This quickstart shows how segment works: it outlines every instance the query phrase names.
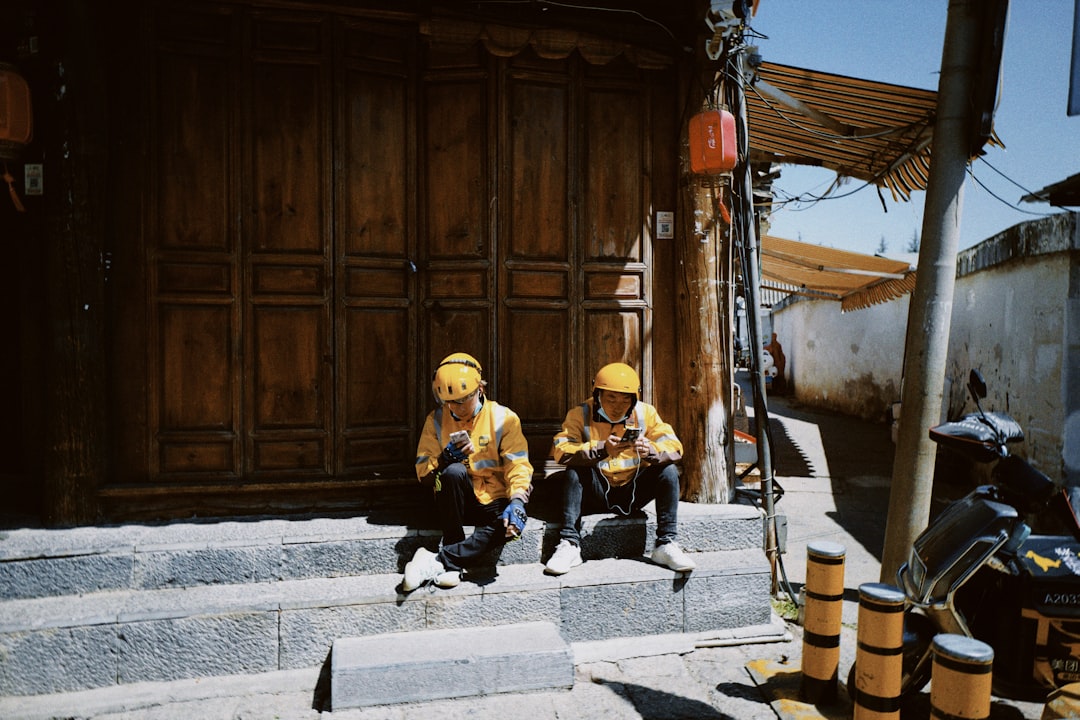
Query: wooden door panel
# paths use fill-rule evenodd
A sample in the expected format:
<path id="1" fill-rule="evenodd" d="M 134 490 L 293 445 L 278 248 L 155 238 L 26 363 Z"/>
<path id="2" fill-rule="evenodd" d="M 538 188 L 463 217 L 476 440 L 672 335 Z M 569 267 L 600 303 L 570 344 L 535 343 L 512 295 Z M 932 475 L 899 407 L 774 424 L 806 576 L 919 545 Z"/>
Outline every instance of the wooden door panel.
<path id="1" fill-rule="evenodd" d="M 634 367 L 640 372 L 643 367 L 643 329 L 644 325 L 643 310 L 591 310 L 586 314 L 584 332 L 585 337 L 589 338 L 587 350 L 587 364 L 590 381 L 594 372 L 605 364 L 612 362 L 624 362 Z"/>
<path id="2" fill-rule="evenodd" d="M 410 130 L 407 79 L 402 75 L 384 75 L 358 68 L 347 70 L 344 89 L 341 145 L 339 149 L 342 166 L 344 217 L 341 227 L 342 253 L 346 256 L 361 258 L 396 257 L 405 260 L 408 256 L 409 204 L 408 183 L 411 174 L 409 168 Z"/>
<path id="3" fill-rule="evenodd" d="M 424 128 L 420 159 L 424 208 L 423 232 L 419 246 L 421 256 L 420 289 L 422 308 L 420 324 L 421 356 L 427 359 L 418 370 L 421 384 L 429 387 L 431 375 L 440 359 L 453 352 L 466 352 L 476 357 L 483 367 L 490 391 L 496 398 L 500 390 L 494 370 L 495 290 L 493 283 L 494 254 L 490 238 L 490 224 L 493 218 L 489 161 L 490 136 L 488 79 L 483 67 L 458 68 L 449 75 L 430 73 L 422 87 Z M 433 404 L 429 391 L 419 396 L 418 422 Z"/>
<path id="4" fill-rule="evenodd" d="M 329 432 L 328 409 L 331 385 L 328 381 L 329 318 L 325 305 L 309 306 L 259 306 L 253 309 L 249 332 L 252 358 L 251 471 L 288 470 L 291 462 L 293 469 L 328 470 L 329 452 Z"/>
<path id="5" fill-rule="evenodd" d="M 583 146 L 585 161 L 583 167 L 586 185 L 585 228 L 585 255 L 589 259 L 641 261 L 643 257 L 643 234 L 645 216 L 642 211 L 644 158 L 643 103 L 639 92 L 608 89 L 595 89 L 586 93 L 584 126 L 587 133 Z"/>
<path id="6" fill-rule="evenodd" d="M 631 301 L 641 299 L 644 295 L 645 280 L 643 268 L 636 271 L 624 270 L 620 272 L 612 272 L 610 267 L 593 265 L 588 268 L 588 273 L 585 280 L 584 296 L 587 300 L 604 301 Z"/>
<path id="7" fill-rule="evenodd" d="M 540 463 L 550 450 L 550 442 L 571 402 L 569 375 L 575 325 L 571 303 L 577 292 L 570 213 L 571 118 L 572 108 L 570 82 L 566 64 L 549 66 L 562 74 L 540 74 L 524 67 L 511 75 L 505 92 L 508 98 L 505 131 L 508 156 L 501 165 L 509 169 L 501 178 L 505 191 L 499 193 L 502 223 L 500 230 L 500 291 L 503 297 L 499 321 L 500 386 L 504 389 L 502 399 L 521 415 L 534 462 Z"/>
<path id="8" fill-rule="evenodd" d="M 491 217 L 489 210 L 487 100 L 484 77 L 473 79 L 430 82 L 425 86 L 425 166 L 427 259 L 431 261 L 490 260 L 488 224 Z"/>
<path id="9" fill-rule="evenodd" d="M 157 470 L 167 478 L 193 475 L 235 476 L 240 473 L 237 462 L 236 393 L 232 359 L 235 338 L 234 309 L 229 305 L 190 305 L 171 303 L 162 306 L 158 313 L 160 382 L 156 384 L 160 397 L 157 424 Z"/>
<path id="10" fill-rule="evenodd" d="M 369 472 L 401 466 L 413 454 L 411 449 L 403 453 L 402 449 L 408 446 L 412 437 L 411 404 L 407 393 L 403 394 L 402 389 L 416 384 L 414 377 L 415 363 L 407 362 L 404 354 L 410 346 L 409 327 L 409 308 L 349 308 L 345 310 L 344 368 L 346 379 L 343 402 L 345 457 L 345 470 L 358 471 L 363 469 Z"/>
<path id="11" fill-rule="evenodd" d="M 333 326 L 331 315 L 334 273 L 331 266 L 332 218 L 330 135 L 330 46 L 326 19 L 321 15 L 253 13 L 251 19 L 250 103 L 246 116 L 250 120 L 248 196 L 250 222 L 245 226 L 246 312 L 244 333 L 246 338 L 246 470 L 256 476 L 303 473 L 326 476 L 333 468 Z"/>
<path id="12" fill-rule="evenodd" d="M 648 385 L 648 358 L 646 354 L 650 329 L 647 223 L 643 203 L 649 192 L 644 181 L 648 174 L 647 107 L 638 88 L 596 87 L 586 90 L 584 105 L 586 135 L 583 145 L 585 160 L 583 172 L 587 189 L 584 216 L 583 336 L 588 339 L 585 362 L 591 374 L 609 362 L 626 362 L 641 372 L 643 384 Z"/>
<path id="13" fill-rule="evenodd" d="M 279 62 L 257 62 L 253 71 L 252 171 L 251 176 L 253 202 L 250 235 L 253 250 L 257 252 L 275 251 L 320 254 L 325 251 L 326 184 L 329 176 L 326 171 L 324 127 L 320 111 L 322 91 L 321 78 L 324 69 L 317 65 L 286 64 Z"/>
<path id="14" fill-rule="evenodd" d="M 235 237 L 230 219 L 229 169 L 230 149 L 229 97 L 234 92 L 226 58 L 222 52 L 204 57 L 177 53 L 162 53 L 158 67 L 159 107 L 157 153 L 160 180 L 157 194 L 158 248 L 228 252 Z"/>
<path id="15" fill-rule="evenodd" d="M 514 79 L 510 89 L 510 114 L 508 125 L 510 156 L 506 162 L 511 167 L 508 191 L 501 194 L 500 201 L 508 206 L 509 225 L 503 229 L 507 240 L 508 257 L 513 259 L 548 260 L 567 264 L 570 260 L 569 183 L 569 114 L 570 110 L 569 89 L 566 85 L 537 81 L 524 77 Z"/>
<path id="16" fill-rule="evenodd" d="M 568 407 L 573 403 L 563 390 L 568 373 L 569 349 L 572 342 L 567 325 L 567 313 L 563 310 L 522 309 L 506 311 L 506 334 L 503 338 L 503 371 L 507 402 L 530 424 L 537 424 L 550 429 L 560 424 Z"/>
<path id="17" fill-rule="evenodd" d="M 157 101 L 154 119 L 154 232 L 149 235 L 148 258 L 150 305 L 147 334 L 150 347 L 148 396 L 150 432 L 149 473 L 170 482 L 190 478 L 236 478 L 242 473 L 239 461 L 239 379 L 237 363 L 240 332 L 235 211 L 237 195 L 228 175 L 236 157 L 231 106 L 236 94 L 235 55 L 228 43 L 236 34 L 234 14 L 194 12 L 178 23 L 172 14 L 158 24 L 162 46 L 155 65 Z"/>
<path id="18" fill-rule="evenodd" d="M 340 477 L 408 477 L 412 471 L 418 429 L 413 418 L 417 395 L 425 389 L 417 383 L 416 301 L 416 135 L 414 78 L 415 38 L 401 27 L 375 23 L 343 23 L 340 50 L 344 67 L 336 110 L 335 165 L 341 168 L 336 190 L 341 212 L 336 221 L 337 284 L 336 323 L 336 472 Z"/>
<path id="19" fill-rule="evenodd" d="M 202 430 L 233 430 L 232 401 L 235 395 L 231 371 L 232 339 L 236 333 L 230 306 L 217 306 L 166 304 L 159 310 L 161 385 L 171 391 L 161 399 L 160 428 L 163 433 Z"/>
<path id="20" fill-rule="evenodd" d="M 254 398 L 253 431 L 292 429 L 321 429 L 325 422 L 324 395 L 325 389 L 320 382 L 327 340 L 326 315 L 322 307 L 255 307 L 251 329 L 253 360 Z"/>
<path id="21" fill-rule="evenodd" d="M 426 369 L 426 386 L 430 388 L 431 376 L 438 362 L 453 352 L 465 352 L 474 356 L 484 368 L 484 376 L 493 386 L 492 357 L 493 348 L 490 329 L 492 321 L 490 309 L 486 307 L 457 307 L 436 303 L 425 313 L 426 323 L 423 330 L 428 340 L 430 350 L 427 363 L 419 369 L 423 383 Z M 430 405 L 431 396 L 429 391 L 420 398 L 425 405 Z M 493 394 L 496 389 L 492 387 Z"/>

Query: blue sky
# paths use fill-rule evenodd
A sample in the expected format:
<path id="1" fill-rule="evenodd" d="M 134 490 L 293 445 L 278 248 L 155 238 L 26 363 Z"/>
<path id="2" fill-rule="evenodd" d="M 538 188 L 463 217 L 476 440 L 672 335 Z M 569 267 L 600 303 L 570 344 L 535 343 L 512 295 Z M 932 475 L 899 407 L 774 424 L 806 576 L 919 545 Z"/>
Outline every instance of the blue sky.
<path id="1" fill-rule="evenodd" d="M 985 160 L 972 164 L 974 175 L 987 189 L 969 179 L 965 180 L 959 246 L 962 250 L 1014 225 L 1060 210 L 1043 203 L 1019 203 L 1019 197 L 1080 172 L 1080 116 L 1066 116 L 1072 37 L 1074 0 L 1011 0 L 1009 12 L 995 129 L 1006 148 L 989 148 Z M 763 60 L 907 86 L 937 90 L 948 5 L 947 0 L 859 0 L 855 2 L 811 2 L 807 0 L 762 0 L 750 27 L 767 38 L 756 41 Z M 848 197 L 789 205 L 773 214 L 770 234 L 804 242 L 874 254 L 884 238 L 887 256 L 905 253 L 914 234 L 921 236 L 924 193 L 914 193 L 910 202 L 894 202 L 885 190 L 886 213 L 873 186 L 864 188 Z M 825 169 L 784 165 L 775 186 L 789 195 L 821 194 L 836 176 Z M 852 179 L 836 194 L 844 194 L 865 184 Z"/>

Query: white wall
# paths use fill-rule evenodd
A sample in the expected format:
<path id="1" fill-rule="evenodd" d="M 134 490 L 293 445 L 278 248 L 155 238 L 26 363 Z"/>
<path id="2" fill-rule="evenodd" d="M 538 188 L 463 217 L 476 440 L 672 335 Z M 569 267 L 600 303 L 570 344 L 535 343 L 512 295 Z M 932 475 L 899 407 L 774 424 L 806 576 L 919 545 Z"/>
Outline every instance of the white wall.
<path id="1" fill-rule="evenodd" d="M 882 422 L 891 403 L 899 400 L 903 361 L 903 351 L 909 295 L 900 299 L 853 312 L 841 313 L 839 301 L 802 299 L 773 314 L 774 331 L 784 349 L 787 360 L 787 377 L 796 397 L 800 402 Z"/>
<path id="2" fill-rule="evenodd" d="M 1025 429 L 1026 439 L 1015 451 L 1054 479 L 1080 483 L 1080 230 L 1077 213 L 1062 214 L 1019 225 L 959 254 L 943 400 L 943 420 L 974 409 L 965 394 L 969 369 L 980 369 L 990 391 L 983 408 L 1009 412 Z M 798 401 L 873 420 L 883 420 L 891 403 L 900 400 L 906 326 L 910 297 L 843 314 L 839 302 L 801 298 L 773 310 L 772 323 L 786 354 L 788 384 Z M 1067 468 L 1062 454 L 1076 456 Z"/>
<path id="3" fill-rule="evenodd" d="M 955 293 L 946 374 L 952 381 L 952 393 L 942 400 L 948 407 L 950 417 L 973 410 L 972 402 L 966 400 L 966 379 L 971 368 L 979 369 L 986 381 L 988 394 L 982 408 L 1005 411 L 1019 422 L 1026 434 L 1021 453 L 1047 474 L 1057 478 L 1061 474 L 1060 459 L 1064 410 L 1061 394 L 1062 369 L 1068 274 L 1063 255 L 1053 255 L 996 266 L 958 279 Z"/>

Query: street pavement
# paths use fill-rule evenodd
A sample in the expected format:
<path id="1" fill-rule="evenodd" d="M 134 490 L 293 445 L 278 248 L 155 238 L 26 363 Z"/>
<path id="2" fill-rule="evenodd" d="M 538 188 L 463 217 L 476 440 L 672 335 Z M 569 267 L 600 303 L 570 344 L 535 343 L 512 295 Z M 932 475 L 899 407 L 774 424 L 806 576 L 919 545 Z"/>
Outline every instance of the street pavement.
<path id="1" fill-rule="evenodd" d="M 771 720 L 775 718 L 852 718 L 852 708 L 842 684 L 855 657 L 859 585 L 878 581 L 894 453 L 888 425 L 802 407 L 789 397 L 768 397 L 774 446 L 773 466 L 782 495 L 775 509 L 786 521 L 786 547 L 777 566 L 775 604 L 780 632 L 763 633 L 761 638 L 732 638 L 715 646 L 697 646 L 680 635 L 573 644 L 576 673 L 573 689 L 515 693 L 336 711 L 330 707 L 325 678 L 308 671 L 281 672 L 269 677 L 198 680 L 74 694 L 59 717 L 113 720 L 277 719 L 282 720 L 381 720 L 495 718 L 540 720 L 635 719 Z M 845 549 L 845 588 L 837 699 L 815 705 L 800 700 L 802 631 L 790 597 L 798 597 L 805 581 L 807 543 L 834 542 Z M 1043 704 L 993 699 L 990 717 L 996 720 L 1039 719 Z M 930 695 L 927 690 L 904 705 L 903 718 L 929 718 Z M 753 490 L 756 478 L 748 476 L 744 484 Z M 28 708 L 27 718 L 40 718 Z"/>

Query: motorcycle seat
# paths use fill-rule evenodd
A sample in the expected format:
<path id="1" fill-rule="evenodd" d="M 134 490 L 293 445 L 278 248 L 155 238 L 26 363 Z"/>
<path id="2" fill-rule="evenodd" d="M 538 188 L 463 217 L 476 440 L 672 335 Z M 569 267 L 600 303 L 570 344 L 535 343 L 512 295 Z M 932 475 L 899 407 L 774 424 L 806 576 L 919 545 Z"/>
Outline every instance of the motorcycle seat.
<path id="1" fill-rule="evenodd" d="M 991 461 L 1002 456 L 1001 448 L 1004 444 L 1023 440 L 1024 436 L 1022 428 L 1013 418 L 1004 413 L 991 412 L 980 415 L 975 413 L 966 415 L 959 420 L 947 422 L 930 428 L 929 437 L 937 444 L 959 451 L 974 461 L 983 463 Z"/>

